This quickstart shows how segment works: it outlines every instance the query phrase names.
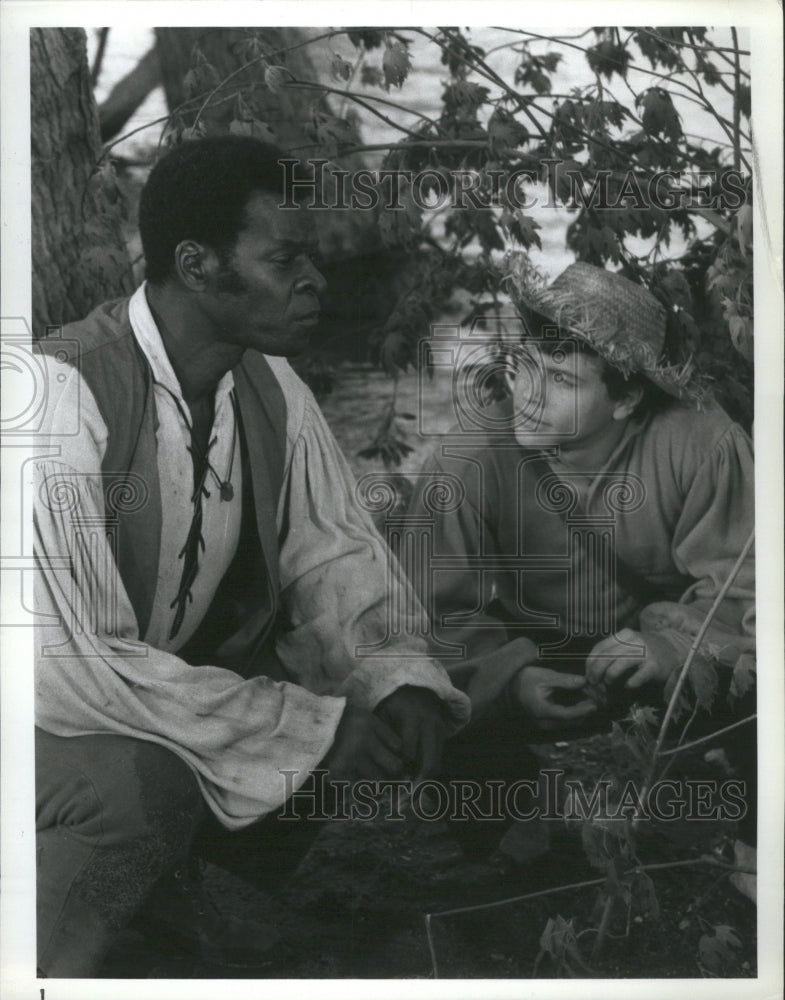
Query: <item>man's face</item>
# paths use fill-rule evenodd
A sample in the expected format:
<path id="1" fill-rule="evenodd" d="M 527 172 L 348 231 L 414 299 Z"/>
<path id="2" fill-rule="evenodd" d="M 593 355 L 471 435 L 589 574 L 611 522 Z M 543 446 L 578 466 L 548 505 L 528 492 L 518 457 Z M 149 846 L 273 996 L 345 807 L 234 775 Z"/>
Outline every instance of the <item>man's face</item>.
<path id="1" fill-rule="evenodd" d="M 313 222 L 304 208 L 286 210 L 278 209 L 275 195 L 257 192 L 247 201 L 245 222 L 229 260 L 221 262 L 216 268 L 204 301 L 205 310 L 213 322 L 218 340 L 277 356 L 295 356 L 306 347 L 311 332 L 318 320 L 321 297 L 327 287 L 324 278 L 314 264 L 318 244 Z"/>
<path id="2" fill-rule="evenodd" d="M 564 450 L 577 449 L 599 440 L 614 427 L 621 414 L 619 403 L 611 400 L 601 376 L 601 361 L 576 350 L 567 350 L 559 343 L 540 342 L 523 342 L 516 360 L 512 388 L 515 418 L 514 431 L 518 443 L 525 447 L 540 447 L 558 444 Z"/>

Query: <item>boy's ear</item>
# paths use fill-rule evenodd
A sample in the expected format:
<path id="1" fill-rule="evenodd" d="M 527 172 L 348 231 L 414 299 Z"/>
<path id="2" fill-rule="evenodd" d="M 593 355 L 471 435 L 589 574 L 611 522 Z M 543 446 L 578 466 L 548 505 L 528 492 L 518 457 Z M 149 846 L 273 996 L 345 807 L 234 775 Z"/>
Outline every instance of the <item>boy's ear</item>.
<path id="1" fill-rule="evenodd" d="M 623 420 L 629 418 L 637 407 L 643 396 L 643 389 L 641 385 L 635 384 L 624 397 L 617 401 L 613 413 L 613 420 Z"/>

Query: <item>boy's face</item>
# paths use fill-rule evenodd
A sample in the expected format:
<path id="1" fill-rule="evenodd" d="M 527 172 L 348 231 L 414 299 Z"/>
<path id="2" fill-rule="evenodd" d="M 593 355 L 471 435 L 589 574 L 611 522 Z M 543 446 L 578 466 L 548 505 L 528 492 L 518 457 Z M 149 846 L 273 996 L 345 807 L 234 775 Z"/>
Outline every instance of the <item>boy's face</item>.
<path id="1" fill-rule="evenodd" d="M 629 407 L 622 402 L 612 400 L 602 379 L 602 361 L 577 350 L 564 350 L 564 342 L 524 341 L 517 356 L 511 382 L 514 410 L 514 433 L 519 444 L 524 447 L 539 447 L 558 444 L 563 450 L 576 450 L 598 441 L 618 427 L 617 421 L 629 416 Z"/>

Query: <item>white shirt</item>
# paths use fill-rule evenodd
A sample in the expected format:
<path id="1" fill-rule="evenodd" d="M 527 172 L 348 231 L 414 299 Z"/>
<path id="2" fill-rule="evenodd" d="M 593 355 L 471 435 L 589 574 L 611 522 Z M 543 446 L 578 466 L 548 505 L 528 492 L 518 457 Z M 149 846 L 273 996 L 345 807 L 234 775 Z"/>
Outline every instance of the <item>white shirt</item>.
<path id="1" fill-rule="evenodd" d="M 76 368 L 49 365 L 49 397 L 40 439 L 45 457 L 36 462 L 35 540 L 41 568 L 36 575 L 36 655 L 37 723 L 61 737 L 108 731 L 156 742 L 173 750 L 193 768 L 207 803 L 225 827 L 240 828 L 282 805 L 287 787 L 280 771 L 296 771 L 295 789 L 327 754 L 347 698 L 370 709 L 404 683 L 430 688 L 446 702 L 456 725 L 468 720 L 469 700 L 451 685 L 444 670 L 426 655 L 425 640 L 403 629 L 383 658 L 359 653 L 385 637 L 393 590 L 410 590 L 368 515 L 354 501 L 354 479 L 312 395 L 283 359 L 268 358 L 287 404 L 286 457 L 277 521 L 279 536 L 287 525 L 279 556 L 281 604 L 291 626 L 276 643 L 276 654 L 293 682 L 276 682 L 262 676 L 246 680 L 224 667 L 189 665 L 167 648 L 171 597 L 179 585 L 181 565 L 177 558 L 192 515 L 190 434 L 172 398 L 179 390 L 141 289 L 129 314 L 134 332 L 154 371 L 161 495 L 165 520 L 153 618 L 142 637 L 102 528 L 93 532 L 87 557 L 74 525 L 103 524 L 105 513 L 100 478 L 108 433 L 92 394 Z M 204 537 L 209 559 L 202 556 L 184 629 L 172 643 L 178 647 L 198 624 L 237 546 L 240 463 L 236 456 L 231 470 L 236 500 L 222 504 L 215 489 L 205 507 Z M 213 431 L 222 447 L 216 455 L 229 456 L 230 373 L 219 386 Z M 67 505 L 43 501 L 45 482 L 66 483 L 76 499 Z M 418 614 L 416 600 L 397 594 L 396 601 Z M 75 427 L 75 433 L 59 435 L 58 429 Z"/>
<path id="2" fill-rule="evenodd" d="M 157 462 L 161 495 L 162 525 L 158 577 L 150 620 L 143 637 L 145 642 L 162 650 L 175 651 L 183 646 L 197 628 L 236 552 L 241 520 L 242 474 L 234 410 L 230 396 L 235 385 L 231 370 L 222 377 L 215 389 L 214 420 L 208 441 L 214 441 L 207 454 L 211 466 L 205 482 L 206 494 L 201 495 L 203 549 L 198 552 L 198 571 L 191 587 L 183 621 L 175 636 L 169 638 L 177 608 L 171 605 L 178 595 L 184 559 L 182 555 L 194 510 L 192 499 L 194 493 L 190 411 L 163 345 L 142 285 L 129 301 L 129 318 L 137 340 L 152 369 L 154 396 L 158 425 L 156 430 Z M 222 501 L 216 475 L 225 482 L 228 473 L 235 498 L 230 502 Z M 85 405 L 96 405 L 91 394 Z M 90 414 L 89 419 L 95 419 L 98 414 Z"/>

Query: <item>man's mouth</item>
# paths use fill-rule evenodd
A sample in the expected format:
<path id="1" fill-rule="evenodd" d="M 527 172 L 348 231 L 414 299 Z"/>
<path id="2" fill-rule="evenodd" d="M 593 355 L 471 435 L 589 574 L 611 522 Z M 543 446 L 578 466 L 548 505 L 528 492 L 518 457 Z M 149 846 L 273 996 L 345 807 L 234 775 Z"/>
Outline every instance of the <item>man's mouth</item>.
<path id="1" fill-rule="evenodd" d="M 295 322 L 312 324 L 317 322 L 321 314 L 321 309 L 316 309 L 303 313 L 302 313 L 295 317 Z"/>

